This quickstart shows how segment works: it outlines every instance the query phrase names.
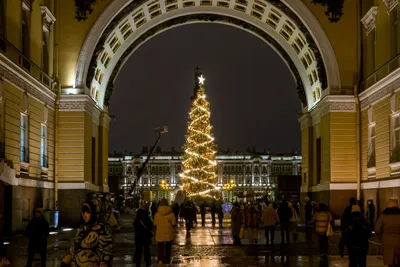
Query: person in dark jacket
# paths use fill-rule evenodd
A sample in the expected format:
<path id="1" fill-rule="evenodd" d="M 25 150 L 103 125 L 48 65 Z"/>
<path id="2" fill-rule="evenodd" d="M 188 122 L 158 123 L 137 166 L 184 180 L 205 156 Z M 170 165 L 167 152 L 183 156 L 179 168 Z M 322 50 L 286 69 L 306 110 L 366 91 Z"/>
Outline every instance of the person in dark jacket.
<path id="1" fill-rule="evenodd" d="M 222 203 L 219 203 L 217 207 L 217 211 L 219 223 L 219 227 L 223 227 L 223 222 L 224 214 L 222 206 Z"/>
<path id="2" fill-rule="evenodd" d="M 362 214 L 359 205 L 353 205 L 351 212 L 351 217 L 348 224 L 346 228 L 346 244 L 349 254 L 349 267 L 366 267 L 366 263 L 368 248 L 368 239 L 372 234 L 372 230 L 370 226 Z"/>
<path id="3" fill-rule="evenodd" d="M 141 261 L 142 253 L 144 250 L 144 261 L 146 266 L 151 266 L 151 257 L 150 248 L 152 243 L 153 231 L 153 222 L 149 210 L 149 206 L 147 203 L 143 203 L 142 207 L 137 210 L 136 217 L 133 224 L 135 233 L 135 242 L 136 248 L 135 250 L 134 261 L 137 267 L 141 267 Z"/>
<path id="4" fill-rule="evenodd" d="M 289 207 L 287 201 L 283 199 L 279 206 L 278 210 L 278 214 L 280 223 L 281 235 L 281 244 L 284 244 L 285 236 L 285 232 L 286 234 L 286 243 L 289 244 L 290 242 L 290 233 L 289 229 L 290 221 L 291 217 L 293 216 L 292 211 Z"/>
<path id="5" fill-rule="evenodd" d="M 346 230 L 352 218 L 351 211 L 353 205 L 357 205 L 357 202 L 355 198 L 353 197 L 351 197 L 349 201 L 349 206 L 346 207 L 343 213 L 341 220 L 341 232 L 342 232 L 340 241 L 339 242 L 339 252 L 342 258 L 343 256 L 344 258 L 344 249 L 347 242 L 346 239 Z"/>
<path id="6" fill-rule="evenodd" d="M 173 210 L 173 212 L 175 216 L 176 221 L 178 224 L 178 218 L 180 210 L 180 207 L 178 203 L 175 203 L 172 208 Z"/>
<path id="7" fill-rule="evenodd" d="M 206 204 L 204 201 L 203 203 L 200 207 L 200 210 L 202 222 L 202 225 L 204 228 L 205 224 L 206 208 Z"/>
<path id="8" fill-rule="evenodd" d="M 211 211 L 212 223 L 213 228 L 215 226 L 216 222 L 215 214 L 217 211 L 216 203 L 214 202 L 213 202 L 211 207 Z"/>
<path id="9" fill-rule="evenodd" d="M 190 236 L 190 231 L 193 226 L 193 222 L 195 221 L 196 213 L 196 212 L 193 208 L 190 201 L 187 201 L 185 205 L 183 215 L 185 219 L 186 230 L 187 232 L 187 236 Z"/>
<path id="10" fill-rule="evenodd" d="M 366 215 L 367 220 L 370 225 L 372 229 L 374 229 L 376 212 L 375 206 L 373 202 L 373 200 L 368 200 L 368 203 Z"/>
<path id="11" fill-rule="evenodd" d="M 45 220 L 43 210 L 41 209 L 36 209 L 34 212 L 34 216 L 27 226 L 25 233 L 25 235 L 29 237 L 28 254 L 28 259 L 25 267 L 31 267 L 35 253 L 39 253 L 41 257 L 41 266 L 44 267 L 46 266 L 47 244 L 47 239 L 49 235 L 49 223 Z"/>
<path id="12" fill-rule="evenodd" d="M 309 247 L 311 245 L 312 237 L 312 227 L 310 224 L 313 214 L 313 209 L 312 204 L 310 198 L 306 197 L 305 200 L 304 212 L 305 216 L 305 229 L 306 239 Z"/>
<path id="13" fill-rule="evenodd" d="M 154 201 L 153 201 L 150 208 L 151 209 L 152 217 L 153 221 L 154 219 L 155 213 L 157 212 L 157 208 L 158 206 L 156 202 Z"/>

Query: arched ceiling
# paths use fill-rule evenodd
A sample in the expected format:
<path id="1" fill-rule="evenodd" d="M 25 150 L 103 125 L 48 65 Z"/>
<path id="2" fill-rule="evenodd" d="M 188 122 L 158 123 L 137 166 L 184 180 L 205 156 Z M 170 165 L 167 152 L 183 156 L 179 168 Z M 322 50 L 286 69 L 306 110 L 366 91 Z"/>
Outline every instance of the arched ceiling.
<path id="1" fill-rule="evenodd" d="M 196 22 L 218 22 L 241 28 L 261 38 L 275 49 L 281 56 L 288 66 L 297 82 L 299 96 L 303 104 L 310 110 L 317 104 L 322 97 L 323 93 L 327 93 L 325 89 L 340 86 L 340 82 L 336 60 L 329 42 L 326 37 L 318 33 L 311 34 L 302 20 L 310 20 L 310 10 L 307 18 L 304 14 L 301 19 L 282 1 L 276 0 L 154 0 L 131 2 L 121 7 L 119 11 L 96 38 L 96 45 L 93 53 L 88 53 L 85 49 L 90 41 L 90 35 L 86 42 L 78 62 L 76 80 L 76 85 L 81 86 L 86 85 L 90 90 L 90 94 L 100 107 L 107 105 L 112 93 L 114 79 L 125 60 L 133 51 L 147 40 L 156 34 L 178 25 Z M 323 40 L 318 43 L 314 42 L 316 36 Z M 291 3 L 304 4 L 297 0 L 290 0 Z M 95 25 L 93 31 L 94 33 L 99 25 Z M 298 6 L 297 11 L 302 8 L 306 7 Z M 100 18 L 96 24 L 101 22 Z M 326 49 L 321 49 L 322 45 Z M 329 67 L 326 67 L 328 61 Z"/>

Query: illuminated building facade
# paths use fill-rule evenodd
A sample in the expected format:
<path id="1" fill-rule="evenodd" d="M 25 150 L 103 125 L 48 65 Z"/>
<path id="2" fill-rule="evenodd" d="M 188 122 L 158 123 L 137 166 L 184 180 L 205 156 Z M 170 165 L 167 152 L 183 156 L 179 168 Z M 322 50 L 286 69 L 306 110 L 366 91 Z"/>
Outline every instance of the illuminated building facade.
<path id="1" fill-rule="evenodd" d="M 279 175 L 291 175 L 296 176 L 301 174 L 301 156 L 295 155 L 270 155 L 266 153 L 247 152 L 234 154 L 230 153 L 222 154 L 218 154 L 216 158 L 217 162 L 217 185 L 222 188 L 222 193 L 224 198 L 231 200 L 238 198 L 250 200 L 265 197 L 267 194 L 271 200 L 276 200 L 278 196 L 277 180 Z M 137 187 L 146 191 L 152 191 L 152 200 L 160 200 L 165 197 L 170 200 L 174 200 L 174 195 L 179 187 L 180 183 L 178 174 L 181 170 L 182 158 L 182 153 L 173 151 L 163 152 L 159 149 L 151 158 L 148 165 L 138 183 Z M 120 189 L 127 193 L 133 182 L 137 171 L 146 159 L 145 155 L 137 156 L 109 156 L 109 180 L 112 184 L 111 177 L 118 180 L 118 174 L 120 181 Z M 226 185 L 231 183 L 234 184 L 233 188 L 227 189 Z M 233 191 L 230 196 L 228 191 Z"/>

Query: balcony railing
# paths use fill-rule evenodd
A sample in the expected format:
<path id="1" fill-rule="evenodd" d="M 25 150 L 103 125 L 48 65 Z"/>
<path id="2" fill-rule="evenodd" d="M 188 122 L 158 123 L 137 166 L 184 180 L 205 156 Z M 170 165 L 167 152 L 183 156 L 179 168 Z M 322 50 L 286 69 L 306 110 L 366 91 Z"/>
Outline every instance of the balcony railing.
<path id="1" fill-rule="evenodd" d="M 54 80 L 48 75 L 38 66 L 28 58 L 4 37 L 5 36 L 0 35 L 0 53 L 4 54 L 5 56 L 23 69 L 29 74 L 37 80 L 46 87 L 52 91 L 55 92 Z"/>
<path id="2" fill-rule="evenodd" d="M 364 91 L 372 86 L 400 67 L 400 54 L 399 54 L 393 58 L 369 76 L 363 81 L 361 82 L 360 87 L 360 93 Z"/>

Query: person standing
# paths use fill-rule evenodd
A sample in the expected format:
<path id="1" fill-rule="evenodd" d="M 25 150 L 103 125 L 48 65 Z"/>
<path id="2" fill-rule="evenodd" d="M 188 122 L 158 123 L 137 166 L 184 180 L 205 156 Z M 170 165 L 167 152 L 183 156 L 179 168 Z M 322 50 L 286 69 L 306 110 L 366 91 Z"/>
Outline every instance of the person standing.
<path id="1" fill-rule="evenodd" d="M 291 201 L 289 201 L 288 204 L 289 209 L 291 210 L 292 216 L 290 217 L 289 224 L 289 232 L 292 234 L 294 242 L 298 241 L 297 240 L 297 233 L 298 219 L 298 215 L 295 208 L 294 207 L 294 203 Z"/>
<path id="2" fill-rule="evenodd" d="M 217 211 L 217 209 L 215 201 L 214 201 L 211 206 L 211 211 L 210 209 L 211 213 L 212 221 L 212 226 L 215 227 L 216 221 L 215 214 Z"/>
<path id="3" fill-rule="evenodd" d="M 315 213 L 311 221 L 311 223 L 315 223 L 315 231 L 318 237 L 318 239 L 319 251 L 323 260 L 327 260 L 328 246 L 328 238 L 327 234 L 328 228 L 329 227 L 332 220 L 332 215 L 328 210 L 327 204 L 321 203 L 320 202 L 318 211 Z"/>
<path id="4" fill-rule="evenodd" d="M 173 212 L 175 216 L 175 218 L 178 224 L 178 218 L 180 210 L 180 207 L 178 203 L 175 203 L 172 208 L 173 210 Z"/>
<path id="5" fill-rule="evenodd" d="M 339 252 L 342 258 L 343 256 L 344 258 L 344 249 L 347 242 L 346 240 L 347 236 L 346 235 L 346 231 L 347 227 L 351 220 L 351 210 L 353 205 L 357 205 L 357 202 L 355 198 L 353 197 L 351 197 L 349 201 L 349 204 L 345 209 L 342 216 L 341 221 L 341 238 L 339 242 Z"/>
<path id="6" fill-rule="evenodd" d="M 368 200 L 367 210 L 366 215 L 367 220 L 370 225 L 372 229 L 374 229 L 375 219 L 375 206 L 373 202 L 373 200 Z"/>
<path id="7" fill-rule="evenodd" d="M 206 208 L 206 204 L 207 203 L 203 202 L 200 207 L 200 210 L 202 222 L 202 225 L 204 228 L 205 224 Z"/>
<path id="8" fill-rule="evenodd" d="M 236 201 L 236 204 L 235 202 L 233 208 L 231 211 L 231 224 L 233 240 L 233 245 L 239 245 L 240 247 L 241 243 L 240 232 L 243 225 L 243 220 L 244 218 L 242 210 L 241 210 L 239 205 Z"/>
<path id="9" fill-rule="evenodd" d="M 346 234 L 347 236 L 346 241 L 346 245 L 348 249 L 349 257 L 349 267 L 366 267 L 367 263 L 368 241 L 369 237 L 373 234 L 370 226 L 362 214 L 359 205 L 353 205 L 352 208 L 351 219 L 346 229 Z"/>
<path id="10" fill-rule="evenodd" d="M 248 235 L 249 243 L 252 244 L 257 244 L 258 242 L 258 227 L 260 218 L 259 216 L 259 212 L 256 208 L 256 206 L 254 203 L 250 208 L 248 212 L 249 212 L 248 217 Z"/>
<path id="11" fill-rule="evenodd" d="M 392 199 L 387 202 L 385 210 L 381 214 L 376 223 L 375 228 L 375 232 L 382 243 L 383 259 L 385 265 L 392 267 L 396 267 L 400 266 L 400 210 L 399 205 L 397 199 Z"/>
<path id="12" fill-rule="evenodd" d="M 110 225 L 102 223 L 98 223 L 95 205 L 89 201 L 83 204 L 81 208 L 82 224 L 77 230 L 76 236 L 72 245 L 68 251 L 68 255 L 62 259 L 61 267 L 76 266 L 76 267 L 85 266 L 95 266 L 108 267 L 112 266 L 114 255 L 114 242 Z"/>
<path id="13" fill-rule="evenodd" d="M 141 261 L 143 250 L 144 252 L 144 260 L 146 267 L 151 266 L 151 257 L 150 248 L 152 243 L 153 231 L 153 222 L 149 212 L 149 205 L 144 201 L 142 205 L 138 210 L 133 224 L 134 225 L 135 239 L 135 245 L 136 245 L 134 257 L 134 261 L 137 267 L 141 267 Z"/>
<path id="14" fill-rule="evenodd" d="M 172 208 L 168 206 L 168 202 L 166 199 L 162 199 L 159 206 L 155 216 L 154 225 L 156 229 L 156 240 L 158 244 L 158 254 L 157 256 L 159 264 L 170 264 L 171 258 L 172 246 L 172 242 L 174 239 L 173 227 L 177 224 L 175 217 L 172 211 Z"/>
<path id="15" fill-rule="evenodd" d="M 184 207 L 183 211 L 183 215 L 185 220 L 186 232 L 187 236 L 190 236 L 190 232 L 193 225 L 194 219 L 195 221 L 196 214 L 195 210 L 192 207 L 190 201 L 187 201 Z"/>
<path id="16" fill-rule="evenodd" d="M 305 220 L 305 230 L 306 240 L 309 246 L 311 245 L 312 237 L 312 228 L 310 224 L 310 222 L 312 218 L 313 212 L 313 208 L 311 200 L 307 197 L 305 197 L 305 204 L 304 208 Z"/>
<path id="17" fill-rule="evenodd" d="M 264 226 L 265 231 L 266 243 L 267 245 L 271 244 L 273 247 L 274 243 L 274 240 L 276 223 L 279 222 L 279 219 L 277 211 L 273 208 L 273 204 L 271 202 L 263 211 L 262 218 Z"/>
<path id="18" fill-rule="evenodd" d="M 286 236 L 286 243 L 289 244 L 290 242 L 290 234 L 289 230 L 290 220 L 292 216 L 292 212 L 288 205 L 287 201 L 283 199 L 280 204 L 278 211 L 279 221 L 280 221 L 281 235 L 281 244 L 285 244 L 285 234 Z"/>
<path id="19" fill-rule="evenodd" d="M 219 227 L 223 227 L 223 222 L 224 214 L 223 210 L 222 203 L 218 203 L 217 210 L 218 217 L 219 223 Z"/>
<path id="20" fill-rule="evenodd" d="M 44 217 L 43 210 L 39 208 L 34 211 L 34 216 L 32 220 L 28 224 L 25 233 L 25 235 L 29 237 L 28 253 L 28 257 L 26 267 L 31 267 L 35 254 L 39 252 L 41 259 L 41 267 L 45 267 L 47 259 L 46 260 L 47 252 L 47 241 L 49 234 L 49 225 Z"/>
<path id="21" fill-rule="evenodd" d="M 155 201 L 153 201 L 150 208 L 151 210 L 153 221 L 155 217 L 155 213 L 157 212 L 157 205 Z"/>

